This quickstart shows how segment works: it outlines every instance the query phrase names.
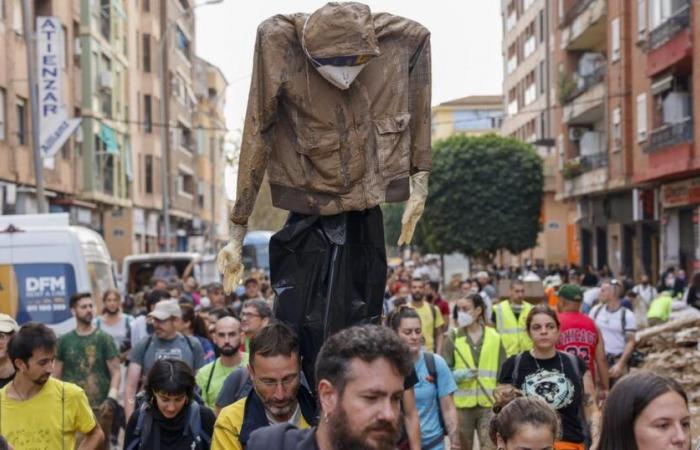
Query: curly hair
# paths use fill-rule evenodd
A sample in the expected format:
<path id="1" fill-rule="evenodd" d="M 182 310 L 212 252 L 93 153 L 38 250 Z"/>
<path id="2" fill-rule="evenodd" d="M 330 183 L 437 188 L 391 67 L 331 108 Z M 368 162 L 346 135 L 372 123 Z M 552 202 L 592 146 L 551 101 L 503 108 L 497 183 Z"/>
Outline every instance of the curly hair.
<path id="1" fill-rule="evenodd" d="M 318 355 L 315 370 L 315 378 L 317 382 L 324 379 L 328 381 L 342 394 L 349 376 L 349 366 L 352 360 L 357 358 L 365 362 L 370 363 L 380 358 L 387 359 L 402 377 L 408 377 L 413 369 L 413 365 L 407 345 L 390 329 L 375 325 L 363 325 L 345 329 L 332 336 L 325 342 Z"/>

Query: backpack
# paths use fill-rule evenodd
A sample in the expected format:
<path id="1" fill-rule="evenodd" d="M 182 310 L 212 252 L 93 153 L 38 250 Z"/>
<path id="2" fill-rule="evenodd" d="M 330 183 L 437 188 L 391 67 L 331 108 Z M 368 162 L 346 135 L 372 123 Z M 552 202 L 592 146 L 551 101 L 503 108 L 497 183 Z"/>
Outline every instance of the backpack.
<path id="1" fill-rule="evenodd" d="M 438 416 L 440 425 L 442 428 L 445 435 L 447 435 L 447 431 L 444 420 L 441 408 L 440 407 L 440 402 L 438 384 L 438 373 L 436 369 L 435 358 L 435 354 L 428 352 L 424 352 L 424 359 L 429 376 L 431 377 L 432 383 L 434 383 L 436 390 L 436 396 L 438 404 Z"/>
<path id="2" fill-rule="evenodd" d="M 194 437 L 197 448 L 209 449 L 212 437 L 207 434 L 202 428 L 201 419 L 201 407 L 196 398 L 189 402 L 188 411 L 188 423 L 182 432 L 184 437 L 190 435 Z M 149 411 L 149 404 L 145 401 L 139 408 L 139 415 L 134 433 L 134 439 L 127 445 L 126 450 L 132 450 L 141 449 L 148 440 L 153 429 L 153 418 Z M 154 450 L 160 450 L 160 443 L 156 441 Z"/>
<path id="3" fill-rule="evenodd" d="M 194 345 L 193 347 L 192 339 L 197 339 L 194 337 L 189 336 L 185 335 L 182 335 L 185 339 L 191 352 L 193 360 L 192 361 L 192 369 L 195 370 L 194 366 L 195 362 L 194 360 L 195 356 Z M 144 350 L 144 357 L 152 343 L 153 339 L 153 334 L 150 334 L 147 338 L 146 344 Z"/>
<path id="4" fill-rule="evenodd" d="M 626 322 L 627 310 L 626 308 L 621 306 L 620 310 L 622 310 L 621 324 L 623 336 L 625 335 L 626 331 Z M 600 304 L 595 306 L 592 312 L 594 322 L 595 322 L 600 313 L 605 306 L 602 304 Z"/>

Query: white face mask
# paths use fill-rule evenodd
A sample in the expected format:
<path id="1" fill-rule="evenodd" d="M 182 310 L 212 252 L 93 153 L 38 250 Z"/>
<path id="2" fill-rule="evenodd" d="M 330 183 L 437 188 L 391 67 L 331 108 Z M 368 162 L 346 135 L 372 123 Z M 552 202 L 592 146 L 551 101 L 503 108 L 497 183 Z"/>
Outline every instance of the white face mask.
<path id="1" fill-rule="evenodd" d="M 347 90 L 355 79 L 366 65 L 365 63 L 361 65 L 351 66 L 342 66 L 322 65 L 315 68 L 319 74 L 332 84 L 342 90 Z"/>
<path id="2" fill-rule="evenodd" d="M 458 326 L 461 327 L 467 327 L 471 325 L 474 321 L 472 315 L 466 312 L 462 311 L 458 311 L 457 322 Z"/>

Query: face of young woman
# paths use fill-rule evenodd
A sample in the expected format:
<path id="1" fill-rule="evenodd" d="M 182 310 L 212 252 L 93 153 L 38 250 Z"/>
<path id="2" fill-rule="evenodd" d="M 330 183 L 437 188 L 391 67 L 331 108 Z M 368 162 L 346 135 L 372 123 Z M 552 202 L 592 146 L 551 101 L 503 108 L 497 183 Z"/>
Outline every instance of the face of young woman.
<path id="1" fill-rule="evenodd" d="M 690 448 L 690 416 L 688 408 L 682 397 L 674 391 L 669 391 L 650 402 L 637 418 L 634 425 L 634 433 L 638 450 L 686 450 Z"/>
<path id="2" fill-rule="evenodd" d="M 186 403 L 188 398 L 185 393 L 179 394 L 172 394 L 161 392 L 156 392 L 154 395 L 158 408 L 165 418 L 170 419 L 175 417 L 182 410 Z"/>
<path id="3" fill-rule="evenodd" d="M 536 314 L 532 319 L 529 330 L 529 335 L 533 342 L 534 346 L 540 349 L 550 349 L 554 347 L 559 338 L 559 330 L 555 321 L 553 318 L 546 314 Z"/>
<path id="4" fill-rule="evenodd" d="M 554 438 L 551 428 L 545 425 L 522 424 L 519 428 L 515 435 L 506 442 L 502 439 L 500 435 L 497 435 L 497 448 L 507 450 L 553 450 Z"/>
<path id="5" fill-rule="evenodd" d="M 416 318 L 405 318 L 401 320 L 398 333 L 401 338 L 408 346 L 412 353 L 420 351 L 422 334 L 421 321 Z"/>

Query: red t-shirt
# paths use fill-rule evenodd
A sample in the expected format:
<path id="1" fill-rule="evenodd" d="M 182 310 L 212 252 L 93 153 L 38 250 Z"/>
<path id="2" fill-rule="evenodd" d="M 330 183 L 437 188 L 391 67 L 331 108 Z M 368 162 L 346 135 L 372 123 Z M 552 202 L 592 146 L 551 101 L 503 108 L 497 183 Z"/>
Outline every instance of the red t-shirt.
<path id="1" fill-rule="evenodd" d="M 439 297 L 435 300 L 434 305 L 437 306 L 443 316 L 448 315 L 449 317 L 450 309 L 448 302 L 444 300 L 441 296 L 437 296 Z"/>
<path id="2" fill-rule="evenodd" d="M 556 346 L 558 350 L 565 351 L 576 355 L 586 363 L 592 375 L 595 375 L 595 352 L 599 337 L 594 321 L 586 315 L 579 312 L 563 312 L 558 315 L 561 324 L 559 341 Z"/>

